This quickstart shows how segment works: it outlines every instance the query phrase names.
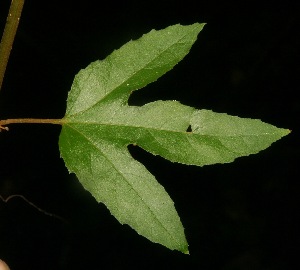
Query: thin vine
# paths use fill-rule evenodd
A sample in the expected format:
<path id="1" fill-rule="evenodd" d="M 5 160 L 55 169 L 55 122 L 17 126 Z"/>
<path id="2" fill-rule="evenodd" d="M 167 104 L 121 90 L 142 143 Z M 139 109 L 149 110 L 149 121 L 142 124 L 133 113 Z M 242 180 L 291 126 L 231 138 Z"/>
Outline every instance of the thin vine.
<path id="1" fill-rule="evenodd" d="M 4 30 L 0 45 L 0 91 L 2 86 L 2 85 L 7 65 L 15 37 L 19 23 L 25 0 L 12 0 L 8 14 L 7 19 Z M 62 124 L 62 119 L 40 119 L 24 118 L 22 119 L 14 119 L 0 120 L 0 132 L 3 130 L 7 131 L 10 129 L 5 125 L 14 124 L 22 124 L 26 123 L 43 124 Z"/>
<path id="2" fill-rule="evenodd" d="M 25 196 L 17 194 L 12 194 L 14 195 L 11 195 L 6 198 L 3 198 L 0 194 L 0 200 L 6 203 L 10 200 L 16 198 L 20 198 L 30 205 L 31 206 L 40 212 L 51 217 L 57 218 L 58 219 L 66 223 L 68 222 L 63 218 L 57 215 L 46 211 L 40 208 L 26 198 Z"/>
<path id="3" fill-rule="evenodd" d="M 0 91 L 1 89 L 7 65 L 12 47 L 17 30 L 18 26 L 25 0 L 12 0 L 8 14 L 7 19 L 4 30 L 0 45 Z M 42 119 L 25 118 L 21 119 L 14 119 L 0 120 L 0 133 L 3 129 L 7 131 L 10 129 L 5 125 L 14 124 L 22 124 L 26 123 L 39 124 L 62 124 L 63 120 L 61 119 Z M 11 199 L 18 197 L 22 199 L 30 205 L 39 211 L 46 215 L 57 218 L 63 221 L 65 221 L 64 219 L 54 214 L 48 212 L 38 207 L 27 199 L 22 195 L 15 194 L 8 196 L 5 200 L 0 194 L 0 200 L 6 203 Z M 9 269 L 7 265 L 2 261 L 0 259 L 0 270 L 5 269 Z"/>
<path id="4" fill-rule="evenodd" d="M 0 45 L 0 91 L 2 86 L 2 85 L 8 61 L 13 44 L 16 33 L 21 15 L 24 3 L 25 0 L 12 0 L 11 3 L 4 30 Z"/>

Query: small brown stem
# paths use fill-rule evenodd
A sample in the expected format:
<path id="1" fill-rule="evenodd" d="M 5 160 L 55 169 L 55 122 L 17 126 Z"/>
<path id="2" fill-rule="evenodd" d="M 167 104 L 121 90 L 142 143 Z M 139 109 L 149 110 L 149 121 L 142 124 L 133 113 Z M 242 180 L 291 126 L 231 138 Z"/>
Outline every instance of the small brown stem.
<path id="1" fill-rule="evenodd" d="M 8 127 L 6 127 L 6 125 L 13 124 L 54 124 L 61 125 L 65 122 L 64 121 L 63 119 L 44 119 L 26 118 L 22 118 L 18 119 L 14 119 L 0 120 L 0 131 L 3 130 L 9 131 Z"/>
<path id="2" fill-rule="evenodd" d="M 18 26 L 24 3 L 25 0 L 12 0 L 11 3 L 7 19 L 0 45 L 0 91 L 2 84 L 6 68 L 14 40 Z"/>

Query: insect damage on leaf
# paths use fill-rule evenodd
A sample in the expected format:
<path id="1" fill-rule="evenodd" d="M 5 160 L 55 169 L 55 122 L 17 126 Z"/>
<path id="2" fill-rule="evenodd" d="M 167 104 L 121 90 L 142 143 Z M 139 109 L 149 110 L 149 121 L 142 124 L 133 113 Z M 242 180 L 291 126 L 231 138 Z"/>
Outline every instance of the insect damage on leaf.
<path id="1" fill-rule="evenodd" d="M 142 106 L 129 106 L 127 102 L 132 91 L 139 89 L 156 80 L 176 65 L 189 51 L 204 25 L 196 23 L 188 26 L 175 25 L 159 31 L 153 30 L 138 40 L 129 42 L 103 60 L 94 62 L 77 74 L 68 97 L 66 114 L 59 142 L 61 154 L 69 171 L 75 173 L 82 184 L 98 201 L 104 203 L 120 223 L 129 225 L 140 234 L 152 241 L 173 249 L 188 253 L 188 247 L 182 224 L 171 199 L 165 190 L 142 164 L 132 158 L 127 148 L 129 144 L 138 145 L 150 153 L 161 156 L 171 161 L 201 166 L 210 164 L 231 162 L 238 157 L 256 153 L 288 133 L 288 132 L 257 120 L 239 118 L 206 110 L 198 110 L 175 101 L 155 101 Z"/>

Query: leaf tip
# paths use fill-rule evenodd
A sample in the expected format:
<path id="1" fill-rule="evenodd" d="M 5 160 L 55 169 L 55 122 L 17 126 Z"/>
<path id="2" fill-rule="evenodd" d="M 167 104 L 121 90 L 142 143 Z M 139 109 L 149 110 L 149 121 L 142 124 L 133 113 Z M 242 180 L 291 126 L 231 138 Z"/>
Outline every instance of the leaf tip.
<path id="1" fill-rule="evenodd" d="M 191 25 L 192 26 L 193 26 L 197 28 L 198 32 L 198 33 L 203 30 L 204 26 L 208 23 L 201 23 L 197 22 Z"/>
<path id="2" fill-rule="evenodd" d="M 189 251 L 186 247 L 186 249 L 181 252 L 186 255 L 190 255 Z"/>
<path id="3" fill-rule="evenodd" d="M 280 128 L 281 132 L 281 138 L 288 135 L 293 131 L 289 129 L 286 129 Z"/>
<path id="4" fill-rule="evenodd" d="M 178 248 L 177 250 L 186 255 L 190 255 L 188 247 L 188 244 L 185 239 L 185 243 Z"/>

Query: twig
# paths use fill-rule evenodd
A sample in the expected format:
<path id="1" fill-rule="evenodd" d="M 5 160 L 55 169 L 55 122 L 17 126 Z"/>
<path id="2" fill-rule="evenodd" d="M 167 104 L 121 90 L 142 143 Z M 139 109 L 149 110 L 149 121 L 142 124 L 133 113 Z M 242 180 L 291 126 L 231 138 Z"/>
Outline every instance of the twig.
<path id="1" fill-rule="evenodd" d="M 0 46 L 0 91 L 2 85 L 6 68 L 14 40 L 18 26 L 24 3 L 25 0 L 12 0 L 11 3 L 6 23 L 1 41 Z"/>

